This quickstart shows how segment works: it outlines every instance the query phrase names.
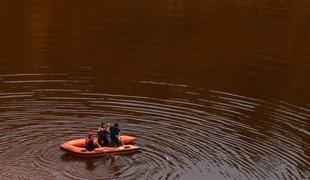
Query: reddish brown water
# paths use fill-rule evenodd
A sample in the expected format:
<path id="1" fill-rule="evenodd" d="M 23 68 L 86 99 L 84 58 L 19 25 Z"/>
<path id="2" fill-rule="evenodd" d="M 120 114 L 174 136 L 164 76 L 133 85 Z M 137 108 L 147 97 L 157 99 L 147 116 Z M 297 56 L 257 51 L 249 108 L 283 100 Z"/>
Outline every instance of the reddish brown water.
<path id="1" fill-rule="evenodd" d="M 0 171 L 1 179 L 198 179 L 264 179 L 305 180 L 310 178 L 310 121 L 310 5 L 309 1 L 256 0 L 252 1 L 240 0 L 231 1 L 215 0 L 178 0 L 90 1 L 72 0 L 60 1 L 44 0 L 8 1 L 0 1 Z M 101 121 L 120 122 L 122 133 L 138 137 L 137 144 L 144 149 L 143 153 L 126 156 L 86 159 L 68 156 L 59 150 L 59 145 L 68 140 L 84 137 L 90 129 L 96 129 Z"/>

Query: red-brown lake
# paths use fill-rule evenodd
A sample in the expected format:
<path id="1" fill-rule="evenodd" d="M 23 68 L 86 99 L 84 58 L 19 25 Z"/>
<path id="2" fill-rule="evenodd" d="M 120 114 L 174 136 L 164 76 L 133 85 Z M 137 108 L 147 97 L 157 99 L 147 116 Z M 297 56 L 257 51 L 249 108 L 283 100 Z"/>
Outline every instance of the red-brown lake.
<path id="1" fill-rule="evenodd" d="M 266 0 L 233 0 L 152 0 L 112 1 L 94 0 L 90 1 L 74 0 L 59 1 L 43 0 L 11 1 L 0 1 L 0 179 L 155 179 L 248 180 L 310 180 L 310 2 L 305 0 L 296 1 Z M 73 157 L 61 151 L 59 145 L 68 140 L 86 137 L 88 131 L 97 129 L 101 122 L 120 123 L 121 133 L 137 137 L 137 145 L 143 147 L 143 152 L 138 154 L 87 159 Z"/>

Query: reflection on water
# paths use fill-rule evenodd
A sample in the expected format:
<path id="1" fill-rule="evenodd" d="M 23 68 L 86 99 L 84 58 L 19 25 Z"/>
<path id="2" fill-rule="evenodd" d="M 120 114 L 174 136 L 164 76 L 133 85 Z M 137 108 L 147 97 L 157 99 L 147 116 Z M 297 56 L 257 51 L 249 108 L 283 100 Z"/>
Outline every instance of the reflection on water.
<path id="1" fill-rule="evenodd" d="M 116 2 L 92 1 L 70 1 L 62 2 L 30 0 L 25 2 L 5 1 L 0 6 L 0 130 L 3 134 L 0 138 L 0 174 L 5 179 L 94 179 L 293 179 L 310 179 L 310 140 L 309 123 L 310 115 L 309 58 L 310 40 L 309 27 L 310 5 L 307 1 L 291 2 L 262 0 L 250 2 L 241 0 L 229 2 L 208 0 L 150 1 Z M 143 148 L 143 153 L 126 156 L 84 159 L 69 156 L 60 151 L 59 145 L 67 140 L 84 137 L 90 129 L 96 129 L 102 121 L 119 122 L 123 133 L 138 137 L 137 144 Z"/>

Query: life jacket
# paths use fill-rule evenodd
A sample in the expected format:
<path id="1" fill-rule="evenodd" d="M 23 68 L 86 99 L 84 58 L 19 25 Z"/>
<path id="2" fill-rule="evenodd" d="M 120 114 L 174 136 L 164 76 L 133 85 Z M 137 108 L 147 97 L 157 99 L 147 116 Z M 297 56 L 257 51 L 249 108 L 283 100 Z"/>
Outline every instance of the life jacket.
<path id="1" fill-rule="evenodd" d="M 99 128 L 98 136 L 99 136 L 103 137 L 107 135 L 107 129 L 105 128 Z"/>

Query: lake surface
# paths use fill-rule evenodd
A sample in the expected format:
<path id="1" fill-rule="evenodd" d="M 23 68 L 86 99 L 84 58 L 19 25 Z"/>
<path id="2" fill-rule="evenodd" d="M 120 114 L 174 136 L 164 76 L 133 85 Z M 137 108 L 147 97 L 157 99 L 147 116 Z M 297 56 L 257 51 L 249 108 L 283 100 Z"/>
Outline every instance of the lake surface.
<path id="1" fill-rule="evenodd" d="M 0 7 L 0 179 L 202 179 L 249 179 L 310 180 L 310 1 L 256 0 L 252 1 L 240 0 L 231 1 L 215 0 L 162 0 L 105 1 L 99 0 L 86 1 L 78 0 L 55 1 L 49 0 L 29 0 L 25 1 L 1 1 Z M 136 144 L 144 149 L 142 153 L 122 156 L 86 159 L 69 156 L 59 149 L 60 144 L 71 139 L 84 138 L 89 130 L 98 128 L 102 121 L 120 124 L 122 133 L 138 137 Z"/>

